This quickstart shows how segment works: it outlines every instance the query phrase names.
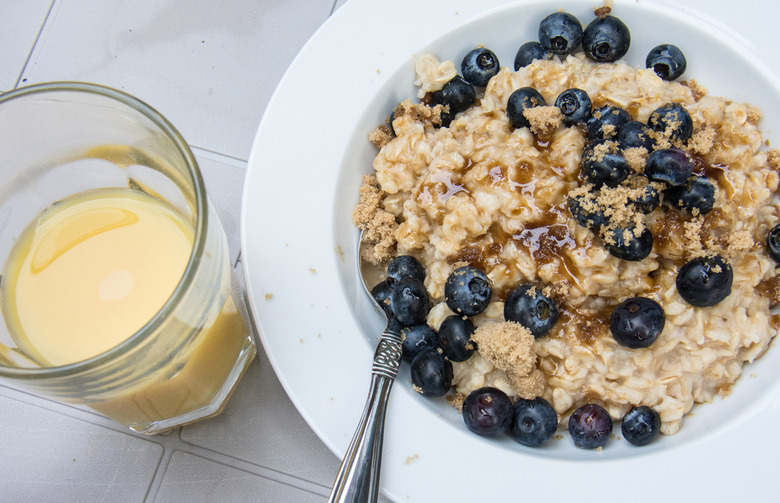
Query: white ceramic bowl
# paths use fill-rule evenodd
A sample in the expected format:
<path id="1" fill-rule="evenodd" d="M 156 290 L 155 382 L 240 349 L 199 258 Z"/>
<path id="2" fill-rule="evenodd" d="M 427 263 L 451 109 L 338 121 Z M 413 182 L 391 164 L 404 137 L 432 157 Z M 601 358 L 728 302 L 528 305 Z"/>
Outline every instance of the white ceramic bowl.
<path id="1" fill-rule="evenodd" d="M 468 3 L 350 0 L 309 42 L 286 74 L 267 110 L 255 140 L 245 186 L 242 231 L 243 258 L 252 309 L 268 356 L 288 394 L 317 434 L 339 457 L 343 454 L 360 416 L 368 387 L 371 358 L 383 322 L 360 286 L 356 269 L 357 231 L 350 222 L 362 174 L 370 172 L 375 150 L 366 135 L 388 115 L 397 102 L 415 96 L 413 54 L 428 51 L 457 62 L 478 43 L 495 50 L 503 66 L 512 66 L 518 46 L 536 38 L 539 20 L 559 8 L 577 15 L 584 25 L 593 18 L 591 1 L 525 1 L 499 6 L 465 22 L 454 3 L 469 11 Z M 601 452 L 575 449 L 567 434 L 540 449 L 525 448 L 507 438 L 486 440 L 467 431 L 459 414 L 442 399 L 429 400 L 410 390 L 405 364 L 393 390 L 388 414 L 382 482 L 387 494 L 397 501 L 488 501 L 493 497 L 516 495 L 525 499 L 556 497 L 553 501 L 581 497 L 585 488 L 601 487 L 610 494 L 634 494 L 639 483 L 644 487 L 637 502 L 674 494 L 675 500 L 744 494 L 728 482 L 736 476 L 750 481 L 771 473 L 759 462 L 780 446 L 780 435 L 769 428 L 771 416 L 780 411 L 780 352 L 773 350 L 748 367 L 729 398 L 698 407 L 685 419 L 681 431 L 640 449 L 614 439 Z M 686 54 L 689 67 L 682 79 L 694 78 L 711 93 L 751 103 L 764 110 L 763 129 L 771 134 L 780 119 L 780 82 L 742 43 L 683 10 L 654 3 L 615 0 L 612 11 L 631 29 L 631 48 L 624 59 L 634 66 L 643 66 L 646 53 L 658 43 L 676 43 Z M 421 20 L 408 21 L 407 13 L 414 11 L 436 30 L 437 11 L 441 13 L 443 35 L 416 33 L 426 24 Z M 746 468 L 729 460 L 748 452 L 759 464 Z M 753 483 L 758 498 L 771 488 L 766 481 Z"/>

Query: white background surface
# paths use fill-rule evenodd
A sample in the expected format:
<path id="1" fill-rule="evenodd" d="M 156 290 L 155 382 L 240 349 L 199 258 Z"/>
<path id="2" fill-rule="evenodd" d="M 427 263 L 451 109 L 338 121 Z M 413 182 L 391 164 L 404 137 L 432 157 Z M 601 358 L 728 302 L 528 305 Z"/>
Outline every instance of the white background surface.
<path id="1" fill-rule="evenodd" d="M 283 72 L 306 41 L 346 0 L 201 0 L 0 0 L 0 91 L 48 80 L 81 80 L 112 86 L 139 97 L 168 117 L 193 147 L 227 232 L 233 256 L 238 260 L 238 226 L 241 188 L 250 146 L 264 109 Z M 262 351 L 221 416 L 158 437 L 145 437 L 127 432 L 97 414 L 79 408 L 56 404 L 0 385 L 0 502 L 35 501 L 232 501 L 324 502 L 339 463 L 301 418 L 279 384 Z M 780 69 L 780 54 L 775 49 L 772 22 L 778 18 L 780 3 L 754 0 L 739 2 L 739 11 L 732 0 L 685 0 L 682 4 L 704 12 L 744 38 L 773 69 Z M 454 0 L 440 22 L 452 24 L 466 21 L 468 13 L 479 11 L 478 1 Z"/>

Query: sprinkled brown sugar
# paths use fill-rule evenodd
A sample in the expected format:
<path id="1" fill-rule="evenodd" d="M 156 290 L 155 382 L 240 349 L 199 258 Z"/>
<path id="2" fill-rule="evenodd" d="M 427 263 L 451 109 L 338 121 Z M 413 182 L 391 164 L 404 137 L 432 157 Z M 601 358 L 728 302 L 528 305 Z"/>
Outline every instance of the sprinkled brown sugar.
<path id="1" fill-rule="evenodd" d="M 750 124 L 757 125 L 760 121 L 762 117 L 761 111 L 757 108 L 753 106 L 749 106 L 747 113 L 747 120 Z"/>
<path id="2" fill-rule="evenodd" d="M 694 132 L 688 143 L 688 146 L 692 153 L 703 155 L 709 154 L 713 148 L 716 139 L 717 133 L 714 128 L 708 127 L 698 129 Z"/>
<path id="3" fill-rule="evenodd" d="M 645 167 L 648 155 L 647 149 L 640 147 L 634 147 L 632 148 L 628 148 L 623 151 L 623 155 L 633 172 L 638 173 L 643 173 Z"/>
<path id="4" fill-rule="evenodd" d="M 497 323 L 484 323 L 478 326 L 471 338 L 476 343 L 483 358 L 491 363 L 497 368 L 506 372 L 510 383 L 513 389 L 520 397 L 532 399 L 540 395 L 544 387 L 544 376 L 536 367 L 536 355 L 533 349 L 534 338 L 528 330 L 517 322 L 499 322 Z"/>
<path id="5" fill-rule="evenodd" d="M 526 109 L 523 114 L 530 124 L 531 131 L 537 136 L 541 138 L 547 138 L 553 134 L 559 127 L 563 119 L 563 115 L 559 108 L 555 106 L 539 106 Z"/>
<path id="6" fill-rule="evenodd" d="M 360 199 L 358 204 L 353 211 L 353 223 L 364 232 L 363 239 L 372 246 L 366 247 L 366 256 L 362 257 L 372 263 L 379 263 L 390 259 L 394 256 L 396 243 L 395 234 L 398 224 L 394 216 L 382 208 L 383 192 L 379 189 L 375 175 L 364 175 L 362 179 L 363 183 L 359 190 Z"/>
<path id="7" fill-rule="evenodd" d="M 776 171 L 780 172 L 780 150 L 776 149 L 770 149 L 767 153 L 767 163 L 770 168 Z"/>
<path id="8" fill-rule="evenodd" d="M 402 117 L 408 117 L 415 121 L 434 126 L 439 126 L 442 124 L 441 115 L 443 109 L 442 105 L 429 106 L 419 103 L 413 103 L 408 99 L 396 105 L 393 114 L 395 119 Z"/>
<path id="9" fill-rule="evenodd" d="M 702 98 L 707 95 L 707 89 L 702 86 L 694 79 L 692 79 L 685 81 L 681 81 L 681 84 L 687 86 L 691 91 L 693 100 L 698 102 Z"/>
<path id="10" fill-rule="evenodd" d="M 386 124 L 382 124 L 373 130 L 369 135 L 369 140 L 376 148 L 380 149 L 389 143 L 393 138 L 392 133 L 390 129 Z"/>

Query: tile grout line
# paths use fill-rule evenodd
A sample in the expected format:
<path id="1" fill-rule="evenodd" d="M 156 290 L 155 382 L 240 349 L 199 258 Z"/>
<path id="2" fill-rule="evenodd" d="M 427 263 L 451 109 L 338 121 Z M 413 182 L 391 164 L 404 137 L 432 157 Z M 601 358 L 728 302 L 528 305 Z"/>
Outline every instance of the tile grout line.
<path id="1" fill-rule="evenodd" d="M 172 453 L 169 460 L 175 452 L 182 452 L 188 454 L 234 469 L 238 470 L 297 489 L 321 496 L 329 496 L 330 488 L 316 482 L 275 469 L 271 468 L 231 455 L 225 454 L 209 448 L 190 443 L 180 437 L 181 430 L 176 437 L 171 438 L 171 442 L 178 445 L 171 447 Z M 170 448 L 165 446 L 166 451 Z M 163 475 L 165 470 L 161 470 Z"/>
<path id="2" fill-rule="evenodd" d="M 211 150 L 201 147 L 195 145 L 189 144 L 190 149 L 192 150 L 194 155 L 202 155 L 205 157 L 218 157 L 241 163 L 245 165 L 248 163 L 248 159 L 246 159 L 232 155 L 223 153 L 217 151 Z"/>
<path id="3" fill-rule="evenodd" d="M 60 0 L 52 0 L 52 1 L 41 24 L 37 34 L 36 33 L 35 39 L 27 55 L 17 78 L 13 86 L 14 89 L 18 88 L 23 81 L 23 77 L 26 71 L 34 53 L 40 41 L 41 36 L 43 33 L 56 4 Z"/>

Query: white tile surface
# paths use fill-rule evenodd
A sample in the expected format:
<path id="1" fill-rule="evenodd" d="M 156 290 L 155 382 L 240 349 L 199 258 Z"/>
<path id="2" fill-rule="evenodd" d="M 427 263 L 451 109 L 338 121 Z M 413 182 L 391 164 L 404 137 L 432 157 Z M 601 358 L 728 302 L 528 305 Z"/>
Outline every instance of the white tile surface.
<path id="1" fill-rule="evenodd" d="M 89 81 L 125 90 L 156 108 L 173 122 L 190 144 L 211 151 L 246 160 L 263 110 L 288 64 L 310 36 L 327 18 L 333 7 L 332 0 L 262 0 L 251 2 L 164 0 L 101 0 L 57 0 L 23 77 L 30 83 L 52 80 L 74 80 Z"/>
<path id="2" fill-rule="evenodd" d="M 0 2 L 0 31 L 2 43 L 0 43 L 0 92 L 14 88 L 21 75 L 28 57 L 31 52 L 51 6 L 53 0 L 12 0 Z"/>
<path id="3" fill-rule="evenodd" d="M 0 396 L 0 423 L 4 432 L 13 432 L 13 435 L 2 434 L 0 463 L 0 501 L 16 502 L 29 501 L 82 501 L 99 502 L 122 501 L 143 501 L 152 481 L 163 453 L 162 446 L 153 441 L 125 434 L 31 404 Z"/>
<path id="4" fill-rule="evenodd" d="M 167 469 L 161 486 L 155 500 L 157 503 L 186 501 L 191 503 L 256 501 L 262 502 L 319 503 L 327 501 L 327 497 L 309 492 L 305 490 L 271 480 L 222 464 L 180 451 L 174 453 Z M 204 472 L 209 475 L 204 477 Z"/>
<path id="5" fill-rule="evenodd" d="M 280 385 L 264 353 L 260 350 L 259 361 L 251 367 L 231 399 L 222 415 L 214 420 L 197 423 L 184 428 L 181 433 L 181 439 L 185 442 L 229 455 L 269 469 L 328 487 L 336 475 L 338 461 L 333 455 L 319 440 L 298 413 Z"/>

